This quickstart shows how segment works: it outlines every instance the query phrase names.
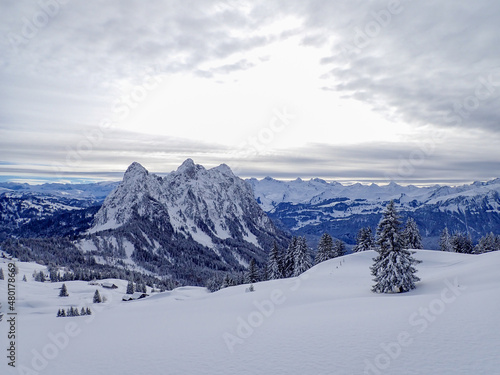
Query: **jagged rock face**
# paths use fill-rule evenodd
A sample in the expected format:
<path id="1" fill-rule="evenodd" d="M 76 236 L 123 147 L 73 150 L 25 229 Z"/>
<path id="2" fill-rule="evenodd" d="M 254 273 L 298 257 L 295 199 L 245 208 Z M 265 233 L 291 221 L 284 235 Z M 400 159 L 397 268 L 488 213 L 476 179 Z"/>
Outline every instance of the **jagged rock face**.
<path id="1" fill-rule="evenodd" d="M 188 159 L 177 170 L 162 178 L 150 173 L 136 162 L 128 168 L 120 185 L 107 197 L 96 216 L 88 238 L 80 243 L 82 249 L 98 253 L 106 250 L 107 254 L 119 254 L 123 259 L 156 273 L 172 275 L 179 272 L 179 268 L 185 268 L 184 272 L 191 272 L 190 268 L 199 267 L 199 272 L 203 273 L 202 267 L 231 271 L 245 268 L 252 257 L 259 263 L 264 262 L 273 241 L 283 242 L 287 239 L 282 232 L 276 229 L 273 223 L 255 201 L 251 187 L 247 182 L 235 176 L 227 165 L 223 165 L 208 170 Z"/>

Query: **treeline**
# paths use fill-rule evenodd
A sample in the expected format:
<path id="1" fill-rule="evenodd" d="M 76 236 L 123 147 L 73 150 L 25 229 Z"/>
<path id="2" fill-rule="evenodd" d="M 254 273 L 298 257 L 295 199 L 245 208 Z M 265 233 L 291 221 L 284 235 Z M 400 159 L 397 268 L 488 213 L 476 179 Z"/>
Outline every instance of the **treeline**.
<path id="1" fill-rule="evenodd" d="M 223 278 L 219 275 L 209 279 L 206 285 L 209 290 L 213 292 L 223 288 L 247 283 L 251 284 L 260 281 L 280 279 L 299 276 L 314 265 L 333 258 L 346 255 L 346 246 L 344 242 L 339 240 L 334 240 L 329 234 L 324 233 L 319 242 L 314 261 L 312 254 L 312 249 L 308 247 L 305 237 L 293 237 L 291 241 L 286 249 L 281 249 L 275 241 L 270 251 L 267 262 L 259 269 L 254 259 L 252 259 L 245 273 L 235 274 L 226 274 Z"/>
<path id="2" fill-rule="evenodd" d="M 96 263 L 94 256 L 90 253 L 84 254 L 68 240 L 63 238 L 48 238 L 46 239 L 8 239 L 1 244 L 2 250 L 23 262 L 36 262 L 47 267 L 48 273 L 38 272 L 33 275 L 34 279 L 41 282 L 61 282 L 78 280 L 87 281 L 106 279 L 112 278 L 116 279 L 131 280 L 139 284 L 144 284 L 162 290 L 170 290 L 181 285 L 169 277 L 160 278 L 125 268 L 123 262 L 117 266 Z"/>
<path id="3" fill-rule="evenodd" d="M 485 236 L 481 237 L 475 247 L 470 236 L 462 232 L 458 232 L 450 235 L 446 227 L 441 234 L 440 239 L 440 249 L 443 251 L 471 254 L 480 254 L 500 250 L 500 236 L 491 232 Z"/>

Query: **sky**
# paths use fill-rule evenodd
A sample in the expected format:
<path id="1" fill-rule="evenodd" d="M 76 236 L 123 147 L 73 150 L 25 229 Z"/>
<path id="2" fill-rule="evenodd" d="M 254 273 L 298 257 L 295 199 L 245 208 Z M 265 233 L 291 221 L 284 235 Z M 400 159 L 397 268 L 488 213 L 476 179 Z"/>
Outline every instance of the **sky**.
<path id="1" fill-rule="evenodd" d="M 119 180 L 130 163 L 137 161 L 153 173 L 169 173 L 189 157 L 208 168 L 225 162 L 240 177 L 319 178 L 336 181 L 417 184 L 457 184 L 500 177 L 500 28 L 498 18 L 500 3 L 495 0 L 388 1 L 336 0 L 215 1 L 205 0 L 116 0 L 79 2 L 75 0 L 3 0 L 0 4 L 0 181 L 20 181 L 38 183 L 46 181 L 73 182 Z"/>

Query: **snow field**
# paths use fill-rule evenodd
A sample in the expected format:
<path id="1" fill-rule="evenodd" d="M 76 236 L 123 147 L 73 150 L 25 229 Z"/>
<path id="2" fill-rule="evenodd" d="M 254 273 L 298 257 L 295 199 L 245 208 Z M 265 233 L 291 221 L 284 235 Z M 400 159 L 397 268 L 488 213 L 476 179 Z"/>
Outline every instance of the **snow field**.
<path id="1" fill-rule="evenodd" d="M 204 288 L 186 287 L 163 293 L 154 294 L 146 299 L 128 302 L 121 301 L 127 281 L 112 280 L 120 286 L 117 290 L 98 289 L 110 299 L 94 312 L 95 304 L 88 304 L 95 314 L 90 317 L 56 318 L 58 308 L 71 305 L 80 307 L 93 296 L 96 287 L 83 282 L 66 282 L 70 297 L 57 297 L 61 283 L 43 283 L 17 281 L 18 309 L 19 313 L 17 349 L 18 365 L 27 368 L 25 372 L 8 367 L 4 356 L 0 357 L 1 374 L 95 374 L 284 374 L 291 375 L 412 374 L 441 375 L 495 374 L 500 372 L 498 311 L 500 306 L 500 252 L 477 255 L 468 255 L 420 250 L 414 256 L 424 262 L 417 266 L 421 280 L 416 289 L 404 294 L 375 294 L 370 291 L 372 280 L 369 269 L 376 252 L 357 253 L 321 263 L 297 278 L 254 283 L 255 292 L 245 292 L 249 285 L 232 287 L 210 294 Z M 21 275 L 41 266 L 18 262 Z M 0 342 L 6 343 L 6 323 L 0 322 Z M 0 297 L 5 309 L 6 283 L 0 281 Z"/>

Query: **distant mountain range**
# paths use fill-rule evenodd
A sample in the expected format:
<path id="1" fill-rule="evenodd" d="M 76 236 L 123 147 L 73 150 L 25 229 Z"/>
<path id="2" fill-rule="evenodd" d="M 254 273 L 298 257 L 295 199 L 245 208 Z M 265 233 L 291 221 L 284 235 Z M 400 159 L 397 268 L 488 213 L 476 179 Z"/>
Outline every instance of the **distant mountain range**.
<path id="1" fill-rule="evenodd" d="M 325 231 L 349 244 L 354 244 L 358 229 L 368 226 L 375 228 L 385 207 L 390 200 L 394 200 L 404 220 L 411 216 L 416 220 L 427 248 L 436 248 L 440 232 L 447 226 L 451 233 L 460 231 L 469 234 L 475 240 L 491 231 L 500 234 L 500 179 L 455 187 L 443 186 L 421 187 L 400 185 L 393 183 L 386 185 L 344 185 L 319 179 L 280 181 L 272 178 L 241 180 L 225 164 L 208 170 L 188 159 L 175 171 L 163 178 L 151 173 L 136 162 L 127 169 L 121 182 L 70 185 L 60 184 L 33 185 L 0 182 L 0 240 L 11 238 L 38 238 L 63 237 L 71 242 L 76 249 L 87 256 L 94 257 L 97 263 L 126 268 L 196 284 L 200 284 L 214 273 L 241 272 L 252 258 L 262 265 L 266 261 L 268 252 L 274 240 L 285 247 L 291 235 L 305 235 L 314 248 L 317 240 Z"/>
<path id="2" fill-rule="evenodd" d="M 384 208 L 390 200 L 394 200 L 404 220 L 411 216 L 416 220 L 427 248 L 437 248 L 437 239 L 446 225 L 451 233 L 456 232 L 468 233 L 475 240 L 491 231 L 500 234 L 500 179 L 455 187 L 443 186 L 420 187 L 399 185 L 393 182 L 387 185 L 380 186 L 375 184 L 367 185 L 357 184 L 345 186 L 337 182 L 329 182 L 319 179 L 313 179 L 306 181 L 299 179 L 287 182 L 268 177 L 261 180 L 253 179 L 248 180 L 253 188 L 256 200 L 274 221 L 295 234 L 305 235 L 314 241 L 325 231 L 350 244 L 354 244 L 357 232 L 362 227 L 369 226 L 375 229 Z"/>

